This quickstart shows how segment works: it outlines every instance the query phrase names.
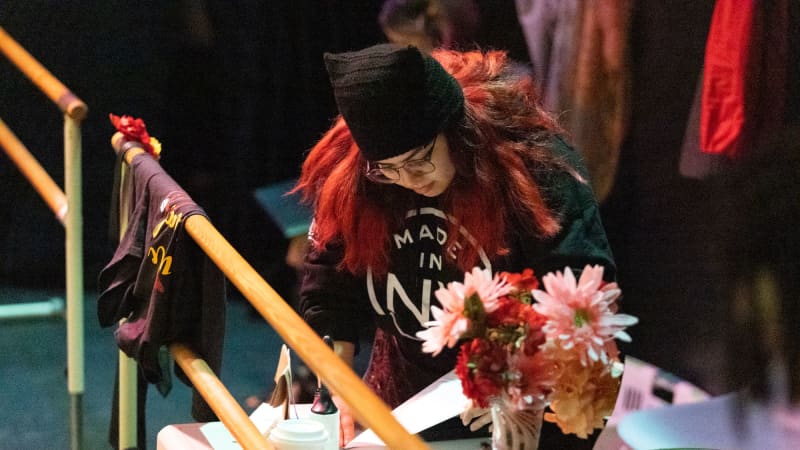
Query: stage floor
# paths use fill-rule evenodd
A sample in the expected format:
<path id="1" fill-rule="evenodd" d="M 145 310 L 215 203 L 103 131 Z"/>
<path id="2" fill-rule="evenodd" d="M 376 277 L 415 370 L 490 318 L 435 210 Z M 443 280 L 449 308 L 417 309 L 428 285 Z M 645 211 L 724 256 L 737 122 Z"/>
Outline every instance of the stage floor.
<path id="1" fill-rule="evenodd" d="M 70 398 L 67 389 L 66 366 L 66 323 L 62 316 L 49 318 L 0 320 L 0 429 L 0 448 L 29 449 L 70 448 L 69 419 Z M 272 379 L 282 341 L 265 321 L 252 313 L 249 304 L 235 296 L 229 295 L 222 380 L 243 407 L 248 396 L 265 395 L 272 389 Z M 85 391 L 83 395 L 83 446 L 88 449 L 108 448 L 107 438 L 117 354 L 112 328 L 100 328 L 96 316 L 96 293 L 87 291 L 84 308 L 85 362 Z M 155 450 L 157 433 L 166 425 L 193 422 L 190 413 L 191 390 L 179 382 L 174 382 L 172 391 L 165 399 L 154 389 L 150 389 L 147 401 L 147 448 Z M 63 297 L 64 293 L 59 291 L 0 286 L 0 304 L 39 302 L 54 297 Z"/>

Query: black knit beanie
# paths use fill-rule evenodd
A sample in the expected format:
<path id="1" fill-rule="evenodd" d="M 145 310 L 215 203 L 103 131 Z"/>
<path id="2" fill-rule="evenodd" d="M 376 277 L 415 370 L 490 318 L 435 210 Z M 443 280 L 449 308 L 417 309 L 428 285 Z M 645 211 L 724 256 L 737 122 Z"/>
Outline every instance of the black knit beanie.
<path id="1" fill-rule="evenodd" d="M 452 120 L 463 114 L 463 92 L 456 80 L 433 58 L 422 53 L 414 46 L 402 47 L 391 44 L 381 44 L 358 51 L 335 54 L 325 53 L 324 58 L 338 108 L 363 155 L 368 161 L 378 161 L 396 156 L 429 143 Z"/>

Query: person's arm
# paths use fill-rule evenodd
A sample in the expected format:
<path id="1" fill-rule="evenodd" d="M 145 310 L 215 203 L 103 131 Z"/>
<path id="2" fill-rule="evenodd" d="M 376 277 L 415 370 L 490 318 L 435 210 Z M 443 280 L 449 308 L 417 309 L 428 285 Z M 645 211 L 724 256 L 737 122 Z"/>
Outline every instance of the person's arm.
<path id="1" fill-rule="evenodd" d="M 361 293 L 364 289 L 358 278 L 345 270 L 337 269 L 343 253 L 340 247 L 331 245 L 323 249 L 314 248 L 313 244 L 303 264 L 304 272 L 299 294 L 299 313 L 308 324 L 321 336 L 329 336 L 335 341 L 344 341 L 357 345 L 359 338 L 358 332 L 361 324 L 368 320 L 366 304 Z M 355 353 L 359 348 L 355 347 Z"/>
<path id="2" fill-rule="evenodd" d="M 311 248 L 304 261 L 304 275 L 300 291 L 300 314 L 309 325 L 321 336 L 328 335 L 334 340 L 334 352 L 351 367 L 357 350 L 359 324 L 369 319 L 364 304 L 358 293 L 364 289 L 359 289 L 358 279 L 348 272 L 336 269 L 342 255 L 342 250 L 334 246 L 323 249 Z M 354 438 L 355 430 L 355 422 L 349 406 L 332 390 L 332 398 L 339 409 L 340 425 L 340 447 L 344 445 Z"/>
<path id="3" fill-rule="evenodd" d="M 600 216 L 599 208 L 587 179 L 583 181 L 566 172 L 554 172 L 538 178 L 549 204 L 557 213 L 562 227 L 559 233 L 552 238 L 544 240 L 532 239 L 526 236 L 520 237 L 526 260 L 539 277 L 554 271 L 562 271 L 568 266 L 577 276 L 587 264 L 594 265 L 602 265 L 605 269 L 603 278 L 607 281 L 615 280 L 616 266 Z M 554 151 L 575 169 L 582 176 L 586 177 L 586 171 L 577 153 L 558 137 L 554 141 Z"/>

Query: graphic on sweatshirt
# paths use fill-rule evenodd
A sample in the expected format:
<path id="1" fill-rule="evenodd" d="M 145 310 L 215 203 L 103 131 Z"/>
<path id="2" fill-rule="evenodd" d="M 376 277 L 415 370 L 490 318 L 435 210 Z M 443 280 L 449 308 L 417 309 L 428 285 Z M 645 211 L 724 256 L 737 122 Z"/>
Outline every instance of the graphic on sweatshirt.
<path id="1" fill-rule="evenodd" d="M 366 285 L 370 304 L 381 320 L 390 320 L 399 333 L 408 339 L 419 340 L 414 333 L 423 329 L 423 324 L 432 320 L 430 309 L 432 303 L 438 305 L 434 292 L 449 282 L 463 279 L 463 273 L 456 267 L 455 262 L 464 246 L 476 246 L 475 240 L 463 226 L 459 231 L 460 237 L 447 249 L 449 224 L 455 220 L 438 209 L 430 206 L 407 211 L 403 229 L 392 235 L 391 241 L 392 245 L 389 270 L 385 280 L 374 280 L 371 270 L 367 270 Z M 480 267 L 491 270 L 491 264 L 483 249 L 478 248 Z"/>

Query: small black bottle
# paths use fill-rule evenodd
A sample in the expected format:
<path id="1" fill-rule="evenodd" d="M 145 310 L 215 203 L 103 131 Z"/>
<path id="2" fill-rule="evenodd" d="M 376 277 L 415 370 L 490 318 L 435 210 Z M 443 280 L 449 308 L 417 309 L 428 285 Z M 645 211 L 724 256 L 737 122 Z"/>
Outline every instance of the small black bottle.
<path id="1" fill-rule="evenodd" d="M 326 441 L 325 450 L 339 450 L 339 432 L 340 428 L 339 417 L 339 411 L 332 399 L 329 390 L 323 384 L 318 375 L 317 380 L 318 385 L 311 408 L 310 418 L 321 423 L 325 428 L 328 434 L 328 440 Z M 327 335 L 323 338 L 327 344 L 332 347 L 333 342 Z"/>

